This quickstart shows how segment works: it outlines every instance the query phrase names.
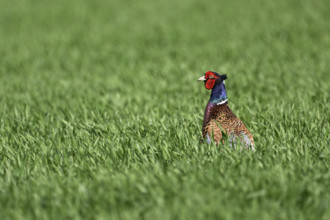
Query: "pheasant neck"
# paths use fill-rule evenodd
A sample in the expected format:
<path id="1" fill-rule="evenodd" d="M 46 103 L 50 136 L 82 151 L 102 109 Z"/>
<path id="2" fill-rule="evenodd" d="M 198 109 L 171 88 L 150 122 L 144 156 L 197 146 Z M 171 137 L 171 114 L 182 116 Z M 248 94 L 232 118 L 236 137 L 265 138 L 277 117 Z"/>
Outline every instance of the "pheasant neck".
<path id="1" fill-rule="evenodd" d="M 228 99 L 227 96 L 226 90 L 225 88 L 225 84 L 222 82 L 218 84 L 215 84 L 214 88 L 212 90 L 210 98 L 209 103 L 213 103 L 219 105 L 226 103 Z"/>

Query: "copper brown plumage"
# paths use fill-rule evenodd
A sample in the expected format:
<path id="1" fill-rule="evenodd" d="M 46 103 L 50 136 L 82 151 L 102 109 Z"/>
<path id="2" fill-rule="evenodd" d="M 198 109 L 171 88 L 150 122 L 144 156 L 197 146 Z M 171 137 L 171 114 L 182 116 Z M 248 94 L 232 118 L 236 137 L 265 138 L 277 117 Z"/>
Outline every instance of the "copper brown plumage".
<path id="1" fill-rule="evenodd" d="M 254 150 L 254 142 L 252 134 L 248 130 L 244 124 L 231 110 L 228 106 L 227 96 L 225 88 L 224 81 L 227 77 L 226 75 L 221 75 L 214 72 L 208 71 L 205 75 L 198 80 L 204 81 L 206 89 L 212 89 L 211 96 L 205 110 L 202 131 L 203 136 L 209 144 L 212 140 L 212 136 L 216 143 L 223 142 L 225 141 L 223 136 L 227 136 L 229 142 L 232 146 L 236 147 L 238 142 L 247 148 L 250 147 Z"/>

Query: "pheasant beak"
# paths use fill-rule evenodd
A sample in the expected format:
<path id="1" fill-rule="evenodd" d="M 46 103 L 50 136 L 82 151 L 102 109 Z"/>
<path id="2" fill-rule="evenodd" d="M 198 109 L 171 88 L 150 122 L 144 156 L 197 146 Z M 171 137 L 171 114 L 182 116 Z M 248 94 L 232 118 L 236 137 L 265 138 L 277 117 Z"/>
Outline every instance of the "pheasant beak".
<path id="1" fill-rule="evenodd" d="M 206 81 L 205 76 L 200 77 L 197 81 L 197 82 L 200 81 Z"/>

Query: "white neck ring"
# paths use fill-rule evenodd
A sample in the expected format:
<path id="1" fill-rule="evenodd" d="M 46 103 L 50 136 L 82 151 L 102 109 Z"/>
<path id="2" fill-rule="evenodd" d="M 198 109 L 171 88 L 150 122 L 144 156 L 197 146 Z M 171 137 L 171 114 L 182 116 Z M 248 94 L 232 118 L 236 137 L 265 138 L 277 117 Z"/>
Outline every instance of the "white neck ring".
<path id="1" fill-rule="evenodd" d="M 227 99 L 226 99 L 218 103 L 217 104 L 217 105 L 221 105 L 227 102 L 229 100 Z"/>

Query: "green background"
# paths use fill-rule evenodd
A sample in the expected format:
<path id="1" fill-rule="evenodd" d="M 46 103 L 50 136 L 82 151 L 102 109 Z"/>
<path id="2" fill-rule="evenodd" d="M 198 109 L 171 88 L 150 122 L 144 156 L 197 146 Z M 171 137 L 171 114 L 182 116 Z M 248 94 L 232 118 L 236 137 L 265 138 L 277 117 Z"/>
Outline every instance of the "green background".
<path id="1" fill-rule="evenodd" d="M 330 4 L 328 0 L 230 1 L 200 1 L 194 0 L 144 1 L 18 0 L 0 0 L 0 219 L 273 219 L 330 219 L 329 123 L 330 79 Z M 256 152 L 232 150 L 228 145 L 209 145 L 200 143 L 203 114 L 209 95 L 203 84 L 195 82 L 207 69 L 229 75 L 226 84 L 230 109 L 243 120 L 255 138 Z"/>

